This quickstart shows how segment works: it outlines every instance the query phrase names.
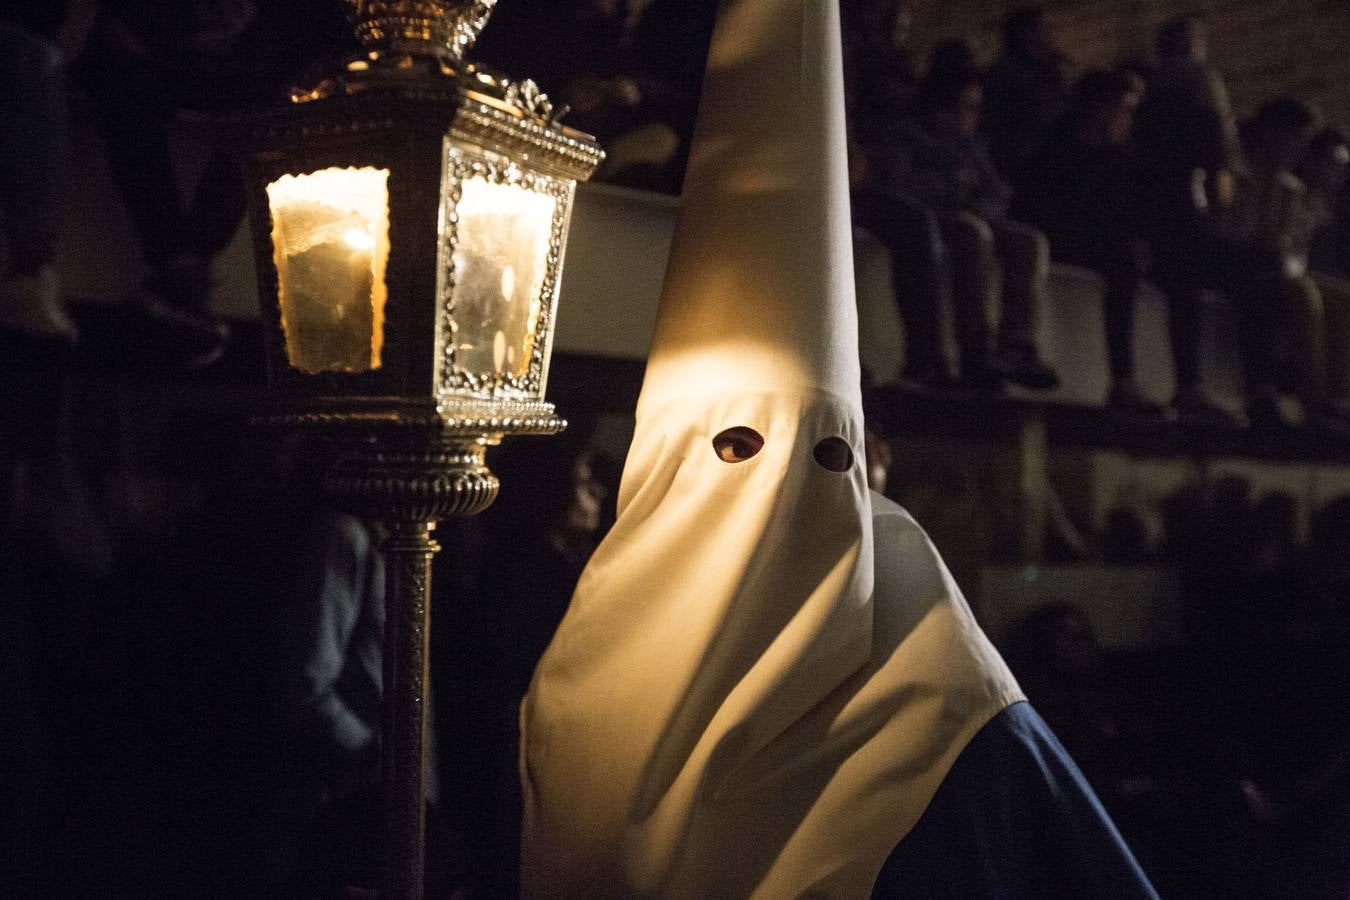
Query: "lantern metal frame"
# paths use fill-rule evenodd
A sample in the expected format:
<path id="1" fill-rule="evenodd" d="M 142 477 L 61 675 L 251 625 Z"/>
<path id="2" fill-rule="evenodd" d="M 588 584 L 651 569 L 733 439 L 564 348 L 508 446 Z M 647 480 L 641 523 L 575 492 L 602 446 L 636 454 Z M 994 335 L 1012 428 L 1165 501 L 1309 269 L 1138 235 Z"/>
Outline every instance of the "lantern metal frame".
<path id="1" fill-rule="evenodd" d="M 532 81 L 511 80 L 461 60 L 495 5 L 495 0 L 345 0 L 357 35 L 367 47 L 312 83 L 293 89 L 290 107 L 250 117 L 240 132 L 263 317 L 269 398 L 254 422 L 284 432 L 307 432 L 327 445 L 323 456 L 335 460 L 322 476 L 323 491 L 339 508 L 385 524 L 389 535 L 382 546 L 387 562 L 382 763 L 386 806 L 381 897 L 421 898 L 424 848 L 430 562 L 439 548 L 429 535 L 437 519 L 478 513 L 495 499 L 499 483 L 486 464 L 486 448 L 513 434 L 555 435 L 567 425 L 544 398 L 561 266 L 575 183 L 589 178 L 604 156 L 592 138 L 558 123 L 558 111 Z M 284 176 L 366 166 L 387 170 L 388 241 L 381 363 L 365 371 L 300 372 L 288 359 L 267 186 Z M 533 343 L 524 372 L 490 374 L 465 371 L 456 361 L 455 252 L 460 235 L 456 213 L 462 184 L 475 177 L 548 195 L 554 202 Z"/>

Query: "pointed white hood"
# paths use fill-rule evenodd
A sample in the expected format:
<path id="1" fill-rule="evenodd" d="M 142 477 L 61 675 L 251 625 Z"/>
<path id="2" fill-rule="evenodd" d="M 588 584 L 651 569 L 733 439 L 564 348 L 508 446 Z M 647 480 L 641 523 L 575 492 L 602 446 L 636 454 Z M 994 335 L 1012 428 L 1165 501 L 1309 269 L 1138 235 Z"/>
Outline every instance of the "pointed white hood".
<path id="1" fill-rule="evenodd" d="M 673 398 L 797 390 L 824 392 L 861 415 L 840 49 L 835 4 L 794 0 L 742 0 L 725 7 L 711 45 L 706 79 L 639 412 Z"/>
<path id="2" fill-rule="evenodd" d="M 725 897 L 864 896 L 886 856 L 917 818 L 964 742 L 993 714 L 1019 696 L 921 531 L 892 503 L 878 514 L 866 489 L 846 175 L 839 27 L 835 0 L 737 0 L 725 5 L 714 34 L 685 191 L 621 492 L 618 522 L 585 571 L 571 606 L 538 669 L 522 710 L 522 774 L 525 790 L 524 885 L 536 897 Z M 726 463 L 714 449 L 714 437 L 732 428 L 750 428 L 763 438 L 763 448 L 749 460 Z M 815 448 L 841 439 L 853 453 L 838 472 L 816 462 Z M 885 536 L 882 565 L 873 558 L 873 521 Z M 879 609 L 881 593 L 905 598 Z"/>

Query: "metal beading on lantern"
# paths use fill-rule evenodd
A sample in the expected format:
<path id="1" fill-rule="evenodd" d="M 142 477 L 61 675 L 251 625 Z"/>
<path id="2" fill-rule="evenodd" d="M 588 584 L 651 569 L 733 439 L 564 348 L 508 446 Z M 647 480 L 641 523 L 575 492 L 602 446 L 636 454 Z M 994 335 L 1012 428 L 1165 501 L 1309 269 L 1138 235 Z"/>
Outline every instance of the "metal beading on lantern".
<path id="1" fill-rule="evenodd" d="M 485 463 L 485 448 L 511 434 L 555 434 L 566 425 L 544 399 L 563 252 L 576 182 L 589 178 L 603 156 L 592 138 L 561 125 L 547 97 L 530 81 L 512 81 L 463 61 L 496 0 L 344 0 L 364 51 L 343 61 L 326 77 L 293 90 L 289 107 L 252 119 L 243 165 L 248 183 L 268 367 L 269 405 L 256 419 L 264 425 L 315 432 L 334 447 L 336 462 L 324 477 L 324 492 L 345 509 L 389 524 L 391 536 L 384 546 L 390 567 L 385 669 L 384 771 L 390 811 L 386 842 L 385 896 L 420 896 L 426 669 L 426 596 L 435 520 L 482 511 L 496 495 L 497 482 Z"/>

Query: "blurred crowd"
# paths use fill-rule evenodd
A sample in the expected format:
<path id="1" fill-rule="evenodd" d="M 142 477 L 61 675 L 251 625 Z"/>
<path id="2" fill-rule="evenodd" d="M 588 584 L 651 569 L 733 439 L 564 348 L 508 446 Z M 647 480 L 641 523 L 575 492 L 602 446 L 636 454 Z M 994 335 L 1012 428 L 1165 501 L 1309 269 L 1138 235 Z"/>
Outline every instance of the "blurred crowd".
<path id="1" fill-rule="evenodd" d="M 218 386 L 133 385 L 124 378 L 91 379 L 30 357 L 7 361 L 0 379 L 0 765 L 0 897 L 336 897 L 378 881 L 382 672 L 386 587 L 381 525 L 342 513 L 326 503 L 317 487 L 332 455 L 320 441 L 264 433 L 245 425 L 251 394 L 222 405 Z M 619 466 L 586 444 L 583 427 L 557 440 L 523 440 L 492 455 L 504 486 L 497 504 L 478 518 L 441 523 L 432 584 L 428 897 L 514 897 L 519 823 L 515 709 L 588 558 L 613 517 Z"/>
<path id="2" fill-rule="evenodd" d="M 0 115 L 7 127 L 0 145 L 0 201 L 3 205 L 4 266 L 0 278 L 0 329 L 72 345 L 81 337 L 56 262 L 75 120 L 91 120 L 140 250 L 140 257 L 120 261 L 124 268 L 143 267 L 144 276 L 125 304 L 134 325 L 128 330 L 172 366 L 201 368 L 222 358 L 231 330 L 211 309 L 211 262 L 231 240 L 244 216 L 245 193 L 237 162 L 219 124 L 229 114 L 273 105 L 305 69 L 347 47 L 352 40 L 335 5 L 316 0 L 288 3 L 223 0 L 132 2 L 125 0 L 63 0 L 40 4 L 9 3 L 0 8 Z M 199 170 L 186 179 L 175 153 L 175 137 L 181 129 L 194 130 L 209 149 Z"/>
<path id="3" fill-rule="evenodd" d="M 864 0 L 844 5 L 854 221 L 893 252 L 895 297 L 906 326 L 906 377 L 933 387 L 997 390 L 1009 382 L 1039 389 L 1054 387 L 1059 378 L 1038 351 L 1036 330 L 1052 260 L 1098 272 L 1105 284 L 1104 319 L 1112 385 L 1109 406 L 1135 415 L 1167 413 L 1139 388 L 1134 361 L 1135 300 L 1142 282 L 1148 278 L 1166 294 L 1176 390 L 1169 409 L 1220 424 L 1283 431 L 1306 426 L 1337 439 L 1350 437 L 1350 244 L 1345 243 L 1345 190 L 1350 139 L 1297 97 L 1272 99 L 1245 121 L 1237 122 L 1221 73 L 1208 59 L 1205 21 L 1189 14 L 1159 27 L 1154 58 L 1072 76 L 1073 61 L 1043 7 L 1026 7 L 1006 17 L 998 60 L 983 69 L 966 41 L 951 38 L 932 46 L 922 70 L 909 40 L 909 9 L 904 0 Z M 1215 293 L 1235 308 L 1246 387 L 1245 418 L 1217 403 L 1204 387 L 1200 365 L 1201 300 Z M 952 342 L 943 334 L 944 322 L 955 322 Z"/>
<path id="4" fill-rule="evenodd" d="M 1154 558 L 1180 573 L 1183 615 L 1181 642 L 1168 646 L 1104 649 L 1098 642 L 1085 603 L 1057 602 L 1032 611 L 1006 635 L 1003 650 L 1021 685 L 1093 784 L 1163 897 L 1340 898 L 1350 889 L 1350 606 L 1350 497 L 1340 496 L 1314 512 L 1306 536 L 1301 538 L 1295 498 L 1278 492 L 1255 497 L 1247 480 L 1229 475 L 1179 490 L 1165 504 L 1165 528 Z M 1141 548 L 1136 544 L 1124 551 L 1137 563 Z"/>

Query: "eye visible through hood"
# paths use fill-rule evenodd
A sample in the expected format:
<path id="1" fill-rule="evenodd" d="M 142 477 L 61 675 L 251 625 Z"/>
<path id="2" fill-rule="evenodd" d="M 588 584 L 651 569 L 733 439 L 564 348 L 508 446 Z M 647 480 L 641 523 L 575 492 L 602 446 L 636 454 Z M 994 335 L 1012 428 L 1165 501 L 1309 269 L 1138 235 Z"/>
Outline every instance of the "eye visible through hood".
<path id="1" fill-rule="evenodd" d="M 731 464 L 747 461 L 759 453 L 765 442 L 763 436 L 753 429 L 743 426 L 737 426 L 723 431 L 714 437 L 712 443 L 717 456 L 724 462 Z"/>

